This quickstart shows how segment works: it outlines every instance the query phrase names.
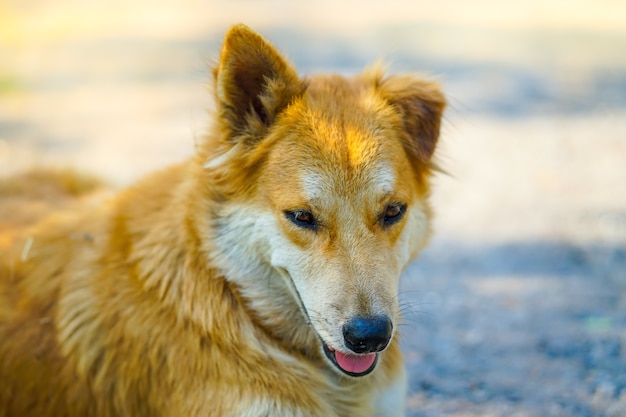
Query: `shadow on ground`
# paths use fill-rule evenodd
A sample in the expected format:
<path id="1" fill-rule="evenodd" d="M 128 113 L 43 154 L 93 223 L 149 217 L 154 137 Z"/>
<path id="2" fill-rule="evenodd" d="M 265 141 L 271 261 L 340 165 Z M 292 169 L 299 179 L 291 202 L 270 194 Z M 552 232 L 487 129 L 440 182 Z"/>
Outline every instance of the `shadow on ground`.
<path id="1" fill-rule="evenodd" d="M 626 411 L 626 248 L 618 245 L 598 244 L 579 245 L 566 242 L 518 242 L 471 246 L 448 241 L 436 241 L 407 272 L 402 287 L 402 303 L 406 322 L 399 331 L 408 335 L 404 339 L 410 378 L 410 403 L 413 416 L 427 417 L 442 416 L 624 416 Z"/>

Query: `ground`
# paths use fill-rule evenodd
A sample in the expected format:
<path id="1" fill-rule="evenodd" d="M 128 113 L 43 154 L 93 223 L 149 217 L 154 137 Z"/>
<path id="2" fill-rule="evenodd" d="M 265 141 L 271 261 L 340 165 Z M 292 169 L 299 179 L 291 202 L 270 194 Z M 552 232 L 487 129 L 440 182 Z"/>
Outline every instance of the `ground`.
<path id="1" fill-rule="evenodd" d="M 193 1 L 133 2 L 132 9 L 120 2 L 62 0 L 50 6 L 44 1 L 8 1 L 0 9 L 0 97 L 0 176 L 39 166 L 73 166 L 96 173 L 120 188 L 147 172 L 187 157 L 207 124 L 211 103 L 207 83 L 225 26 L 241 20 L 268 36 L 303 72 L 326 71 L 352 74 L 381 56 L 391 62 L 390 71 L 424 71 L 439 78 L 451 104 L 445 120 L 438 159 L 446 174 L 439 174 L 434 181 L 433 204 L 437 216 L 432 244 L 404 274 L 401 295 L 405 318 L 401 331 L 410 378 L 409 415 L 415 417 L 464 416 L 510 416 L 617 417 L 626 415 L 626 99 L 626 30 L 617 22 L 624 11 L 619 2 L 603 2 L 601 9 L 584 0 L 568 3 L 569 16 L 557 5 L 536 0 L 488 2 L 490 13 L 463 9 L 464 2 L 449 1 L 439 6 L 419 2 L 391 1 L 379 14 L 376 2 L 364 2 L 360 14 L 323 10 L 330 2 L 311 10 L 270 0 L 262 11 L 256 2 Z"/>

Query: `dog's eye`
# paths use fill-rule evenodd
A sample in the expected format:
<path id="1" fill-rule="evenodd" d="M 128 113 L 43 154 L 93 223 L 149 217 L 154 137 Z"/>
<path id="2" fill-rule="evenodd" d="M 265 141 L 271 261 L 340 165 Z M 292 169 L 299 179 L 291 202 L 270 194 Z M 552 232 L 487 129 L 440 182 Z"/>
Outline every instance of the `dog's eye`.
<path id="1" fill-rule="evenodd" d="M 406 210 L 406 205 L 401 203 L 392 203 L 387 206 L 385 211 L 381 219 L 382 225 L 385 228 L 390 226 L 399 221 L 403 216 Z"/>
<path id="2" fill-rule="evenodd" d="M 285 211 L 284 213 L 287 219 L 296 225 L 303 228 L 313 230 L 317 230 L 317 222 L 315 218 L 311 212 L 306 210 L 296 210 L 292 211 Z"/>

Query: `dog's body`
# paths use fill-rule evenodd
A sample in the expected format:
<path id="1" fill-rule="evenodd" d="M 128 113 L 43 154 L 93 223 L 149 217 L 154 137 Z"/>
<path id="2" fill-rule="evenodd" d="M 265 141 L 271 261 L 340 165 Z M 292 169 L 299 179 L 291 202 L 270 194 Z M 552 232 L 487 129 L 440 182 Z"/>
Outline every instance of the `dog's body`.
<path id="1" fill-rule="evenodd" d="M 216 125 L 190 161 L 150 176 L 106 203 L 83 202 L 83 209 L 65 210 L 20 233 L 3 222 L 0 271 L 0 416 L 398 416 L 404 414 L 405 375 L 396 332 L 400 317 L 397 296 L 399 274 L 425 244 L 429 232 L 428 183 L 444 100 L 435 85 L 410 77 L 383 77 L 375 71 L 350 79 L 333 76 L 313 77 L 304 82 L 268 43 L 245 27 L 237 25 L 227 35 L 215 76 L 217 106 Z"/>

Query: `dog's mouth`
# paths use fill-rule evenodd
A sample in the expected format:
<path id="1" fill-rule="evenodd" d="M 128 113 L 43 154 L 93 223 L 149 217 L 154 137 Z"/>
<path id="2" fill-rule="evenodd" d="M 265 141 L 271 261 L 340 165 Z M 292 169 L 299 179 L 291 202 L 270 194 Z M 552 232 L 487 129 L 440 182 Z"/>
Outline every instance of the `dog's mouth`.
<path id="1" fill-rule="evenodd" d="M 333 365 L 345 374 L 354 377 L 360 377 L 370 374 L 375 368 L 378 361 L 378 352 L 372 352 L 360 354 L 350 353 L 344 353 L 333 348 L 323 341 L 319 334 L 317 334 L 322 344 L 324 353 Z M 295 286 L 288 271 L 281 268 L 281 270 L 287 278 L 287 282 L 291 283 L 291 288 L 295 296 L 298 301 L 303 313 L 307 318 L 310 324 L 311 320 L 310 317 L 298 290 Z"/>
<path id="2" fill-rule="evenodd" d="M 378 353 L 356 354 L 344 353 L 334 349 L 327 344 L 323 342 L 323 349 L 326 356 L 339 370 L 348 375 L 354 377 L 359 377 L 364 376 L 370 373 L 375 369 L 378 359 Z"/>

